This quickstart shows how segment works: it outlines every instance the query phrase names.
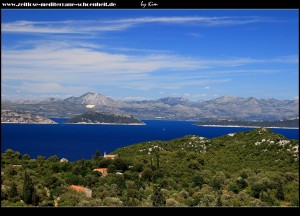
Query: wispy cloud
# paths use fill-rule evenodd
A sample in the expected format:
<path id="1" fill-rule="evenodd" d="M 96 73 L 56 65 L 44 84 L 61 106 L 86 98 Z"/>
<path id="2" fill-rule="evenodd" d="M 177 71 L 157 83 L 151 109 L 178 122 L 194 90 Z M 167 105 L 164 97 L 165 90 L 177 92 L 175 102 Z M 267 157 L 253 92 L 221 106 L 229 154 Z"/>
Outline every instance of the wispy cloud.
<path id="1" fill-rule="evenodd" d="M 121 31 L 141 25 L 155 23 L 167 24 L 188 25 L 217 26 L 245 25 L 247 24 L 263 22 L 276 22 L 276 20 L 271 20 L 270 18 L 254 16 L 234 17 L 208 17 L 192 16 L 194 17 L 186 16 L 180 16 L 176 17 L 144 17 L 123 19 L 105 20 L 77 20 L 55 21 L 22 21 L 6 22 L 2 24 L 2 33 L 9 33 L 52 34 L 84 34 L 99 33 L 117 31 Z"/>
<path id="2" fill-rule="evenodd" d="M 203 38 L 204 36 L 204 35 L 199 33 L 193 32 L 189 32 L 185 34 L 194 38 Z"/>
<path id="3" fill-rule="evenodd" d="M 188 57 L 171 53 L 159 53 L 143 52 L 139 55 L 133 54 L 124 54 L 112 53 L 102 50 L 101 46 L 88 43 L 75 43 L 50 41 L 34 42 L 31 48 L 24 48 L 12 49 L 4 48 L 2 51 L 2 79 L 7 82 L 12 81 L 22 81 L 22 85 L 18 88 L 23 91 L 33 92 L 42 91 L 55 93 L 64 92 L 70 93 L 73 92 L 84 91 L 87 87 L 92 88 L 99 86 L 109 86 L 143 90 L 156 89 L 178 89 L 187 86 L 208 86 L 213 83 L 231 82 L 231 75 L 238 73 L 246 73 L 249 75 L 256 73 L 265 73 L 265 70 L 252 70 L 240 69 L 241 66 L 269 62 L 275 63 L 296 64 L 295 56 L 279 58 L 265 59 L 241 58 L 211 59 L 206 59 L 195 57 Z M 83 88 L 77 85 L 87 86 Z"/>

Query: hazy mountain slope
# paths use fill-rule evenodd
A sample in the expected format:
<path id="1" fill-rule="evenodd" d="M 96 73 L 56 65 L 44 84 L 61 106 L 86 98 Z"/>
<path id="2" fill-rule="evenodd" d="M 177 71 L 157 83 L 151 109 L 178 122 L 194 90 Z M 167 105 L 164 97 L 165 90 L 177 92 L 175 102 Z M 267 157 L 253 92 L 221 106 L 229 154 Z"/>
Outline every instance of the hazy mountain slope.
<path id="1" fill-rule="evenodd" d="M 98 93 L 89 92 L 78 97 L 73 96 L 62 100 L 53 98 L 39 102 L 30 101 L 22 102 L 2 102 L 1 108 L 22 111 L 27 111 L 32 113 L 49 117 L 62 117 L 69 118 L 88 111 L 86 105 L 94 105 L 93 110 L 117 114 L 130 114 L 140 119 L 158 119 L 181 120 L 191 120 L 195 121 L 199 120 L 220 119 L 262 120 L 276 120 L 296 118 L 299 117 L 299 100 L 258 99 L 253 97 L 244 98 L 240 97 L 226 96 L 219 98 L 202 102 L 194 101 L 184 98 L 173 98 L 169 97 L 156 100 L 140 101 L 131 101 L 123 102 L 114 100 Z"/>
<path id="2" fill-rule="evenodd" d="M 44 117 L 28 113 L 23 112 L 19 112 L 8 110 L 1 110 L 1 123 L 17 123 L 36 124 L 55 124 L 57 123 L 53 121 Z"/>

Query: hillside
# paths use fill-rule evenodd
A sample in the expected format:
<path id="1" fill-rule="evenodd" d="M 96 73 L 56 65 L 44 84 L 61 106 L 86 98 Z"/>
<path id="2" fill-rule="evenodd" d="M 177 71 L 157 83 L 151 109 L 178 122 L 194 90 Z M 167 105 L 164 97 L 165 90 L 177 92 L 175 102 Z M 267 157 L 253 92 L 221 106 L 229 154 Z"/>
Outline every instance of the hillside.
<path id="1" fill-rule="evenodd" d="M 47 159 L 41 156 L 34 160 L 30 159 L 30 155 L 22 155 L 18 152 L 7 150 L 2 154 L 1 173 L 2 186 L 1 201 L 1 206 L 115 206 L 138 206 L 142 207 L 155 206 L 195 206 L 199 207 L 212 206 L 299 206 L 299 171 L 298 140 L 290 140 L 265 128 L 261 128 L 238 133 L 230 134 L 212 139 L 192 135 L 164 142 L 160 141 L 154 141 L 136 144 L 118 149 L 110 154 L 118 154 L 116 159 L 104 159 L 97 150 L 91 160 L 81 160 L 69 163 L 66 159 L 59 160 L 57 156 L 53 156 Z M 91 197 L 79 192 L 70 189 L 70 184 L 74 188 L 82 188 L 88 191 Z M 24 188 L 28 189 L 24 194 Z"/>
<path id="2" fill-rule="evenodd" d="M 103 112 L 90 111 L 72 118 L 66 121 L 66 123 L 71 123 L 90 124 L 145 124 L 141 121 L 133 117 L 128 115 L 118 114 L 105 113 Z"/>
<path id="3" fill-rule="evenodd" d="M 159 141 L 155 141 L 143 143 L 125 147 L 114 151 L 113 154 L 117 154 L 123 157 L 132 157 L 132 155 L 143 158 L 153 152 L 158 152 L 163 155 L 174 161 L 170 163 L 176 170 L 176 166 L 182 166 L 183 162 L 176 161 L 176 157 L 172 157 L 173 153 L 184 152 L 183 155 L 188 153 L 193 154 L 195 158 L 201 158 L 206 167 L 212 171 L 215 170 L 234 172 L 244 168 L 267 170 L 275 170 L 281 167 L 285 172 L 285 169 L 296 171 L 298 166 L 298 140 L 287 140 L 283 135 L 275 134 L 269 129 L 265 128 L 260 128 L 244 132 L 227 135 L 212 139 L 208 139 L 203 137 L 193 136 L 189 136 L 165 142 Z"/>
<path id="4" fill-rule="evenodd" d="M 53 121 L 44 117 L 28 113 L 23 112 L 19 112 L 8 110 L 1 110 L 1 123 L 17 123 L 36 124 L 55 124 L 57 123 Z"/>

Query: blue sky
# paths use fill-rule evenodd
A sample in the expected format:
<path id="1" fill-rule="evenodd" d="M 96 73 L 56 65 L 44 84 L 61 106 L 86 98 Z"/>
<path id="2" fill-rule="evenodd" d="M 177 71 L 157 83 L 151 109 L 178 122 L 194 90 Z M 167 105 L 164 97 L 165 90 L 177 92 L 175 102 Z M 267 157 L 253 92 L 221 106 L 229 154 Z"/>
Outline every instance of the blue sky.
<path id="1" fill-rule="evenodd" d="M 22 99 L 79 96 L 88 91 L 94 91 L 113 98 L 125 100 L 134 99 L 155 99 L 165 97 L 184 97 L 194 100 L 206 100 L 221 97 L 226 95 L 244 97 L 287 99 L 298 99 L 299 81 L 299 10 L 156 10 L 52 10 L 34 10 L 2 10 L 2 99 Z"/>

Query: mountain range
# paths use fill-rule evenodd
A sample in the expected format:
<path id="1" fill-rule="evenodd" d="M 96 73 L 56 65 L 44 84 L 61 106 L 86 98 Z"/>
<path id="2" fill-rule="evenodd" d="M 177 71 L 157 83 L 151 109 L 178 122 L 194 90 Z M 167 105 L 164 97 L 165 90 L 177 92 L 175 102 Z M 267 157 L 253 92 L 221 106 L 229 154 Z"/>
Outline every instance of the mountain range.
<path id="1" fill-rule="evenodd" d="M 178 97 L 168 97 L 155 100 L 131 101 L 118 101 L 94 92 L 88 92 L 78 97 L 73 96 L 65 99 L 50 98 L 46 100 L 40 101 L 31 100 L 29 101 L 2 101 L 1 105 L 1 109 L 5 109 L 19 111 L 25 111 L 50 118 L 56 117 L 65 118 L 70 118 L 86 112 L 90 110 L 87 105 L 92 105 L 92 110 L 118 114 L 128 114 L 140 119 L 156 119 L 179 120 L 191 120 L 196 121 L 201 120 L 224 119 L 257 120 L 275 120 L 299 118 L 299 100 L 260 99 L 253 97 L 246 97 L 248 98 L 229 96 L 225 96 L 215 99 L 204 101 L 192 101 L 186 98 Z"/>

